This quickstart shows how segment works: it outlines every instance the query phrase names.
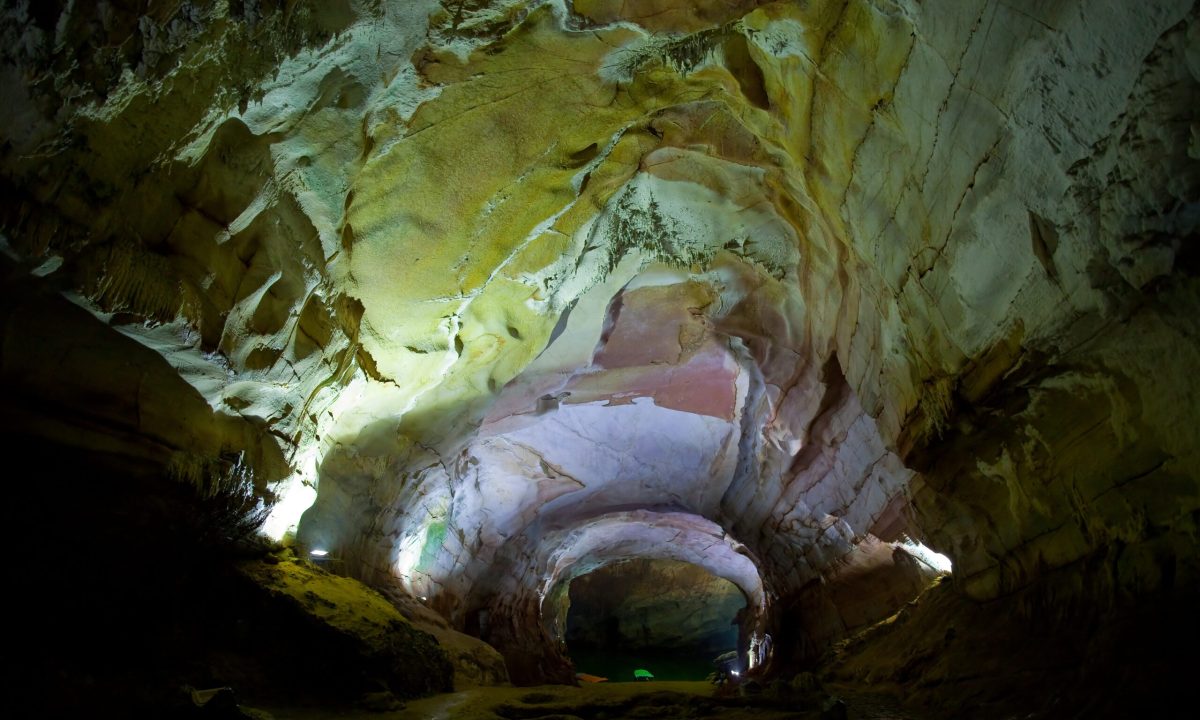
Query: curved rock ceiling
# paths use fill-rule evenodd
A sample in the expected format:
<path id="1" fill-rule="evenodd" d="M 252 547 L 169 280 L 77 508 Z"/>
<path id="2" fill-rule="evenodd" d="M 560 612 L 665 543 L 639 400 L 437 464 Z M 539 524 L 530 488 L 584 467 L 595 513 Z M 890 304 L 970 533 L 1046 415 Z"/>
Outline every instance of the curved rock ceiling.
<path id="1" fill-rule="evenodd" d="M 1196 233 L 1200 215 L 1197 12 L 1189 0 L 1128 3 L 866 0 L 653 2 L 500 0 L 339 3 L 159 2 L 135 23 L 107 6 L 5 9 L 4 234 L 9 260 L 162 358 L 212 409 L 152 427 L 164 454 L 245 451 L 277 500 L 267 531 L 334 554 L 348 573 L 376 584 L 397 583 L 505 652 L 515 681 L 565 678 L 554 640 L 566 582 L 598 566 L 636 556 L 689 561 L 739 585 L 755 608 L 744 634 L 776 633 L 778 653 L 801 656 L 842 632 L 887 615 L 935 569 L 903 560 L 906 535 L 950 555 L 960 590 L 977 599 L 996 598 L 1113 546 L 1171 548 L 1192 535 L 1198 502 Z M 883 568 L 878 607 L 854 604 L 837 584 Z M 147 391 L 140 403 L 169 418 L 175 406 L 170 394 Z M 71 366 L 48 351 L 44 373 Z"/>

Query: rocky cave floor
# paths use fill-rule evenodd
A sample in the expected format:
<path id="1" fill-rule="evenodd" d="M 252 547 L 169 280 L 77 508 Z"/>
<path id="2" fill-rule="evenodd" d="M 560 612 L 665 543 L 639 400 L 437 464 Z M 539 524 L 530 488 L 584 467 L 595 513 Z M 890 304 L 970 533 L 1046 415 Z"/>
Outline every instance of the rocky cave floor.
<path id="1" fill-rule="evenodd" d="M 412 701 L 403 710 L 380 712 L 346 710 L 332 716 L 343 718 L 376 718 L 380 720 L 426 720 L 460 718 L 464 720 L 614 720 L 618 718 L 719 718 L 733 720 L 744 718 L 784 719 L 920 720 L 923 716 L 904 709 L 891 698 L 859 687 L 840 685 L 810 693 L 782 696 L 768 691 L 757 695 L 717 692 L 712 684 L 705 682 L 671 682 L 586 684 L 577 688 L 564 686 L 514 687 L 483 687 Z M 331 717 L 328 710 L 274 709 L 270 713 L 279 720 L 314 720 Z"/>
<path id="2" fill-rule="evenodd" d="M 1197 637 L 1195 598 L 1163 597 L 1135 616 L 1109 626 L 1088 616 L 1082 608 L 1052 627 L 1025 620 L 1030 597 L 983 605 L 964 603 L 946 577 L 890 618 L 838 644 L 815 671 L 722 690 L 705 681 L 632 682 L 528 687 L 473 687 L 408 701 L 404 706 L 372 707 L 370 696 L 349 707 L 289 707 L 286 703 L 262 705 L 277 720 L 314 720 L 327 717 L 399 720 L 442 718 L 525 720 L 600 720 L 620 718 L 786 718 L 887 720 L 1085 718 L 1179 717 L 1180 689 L 1190 666 L 1187 645 Z"/>

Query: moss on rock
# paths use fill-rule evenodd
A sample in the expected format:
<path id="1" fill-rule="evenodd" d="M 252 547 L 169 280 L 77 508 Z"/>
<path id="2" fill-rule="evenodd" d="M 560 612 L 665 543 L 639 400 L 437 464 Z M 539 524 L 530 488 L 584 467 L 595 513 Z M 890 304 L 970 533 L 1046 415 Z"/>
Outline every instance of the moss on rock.
<path id="1" fill-rule="evenodd" d="M 383 688 L 400 697 L 414 697 L 453 690 L 453 667 L 434 636 L 417 629 L 385 598 L 356 580 L 331 574 L 315 567 L 288 559 L 275 563 L 255 561 L 239 565 L 239 572 L 267 594 L 267 626 L 278 632 L 283 646 L 292 654 L 297 678 L 307 678 L 334 690 L 333 694 L 352 696 Z"/>

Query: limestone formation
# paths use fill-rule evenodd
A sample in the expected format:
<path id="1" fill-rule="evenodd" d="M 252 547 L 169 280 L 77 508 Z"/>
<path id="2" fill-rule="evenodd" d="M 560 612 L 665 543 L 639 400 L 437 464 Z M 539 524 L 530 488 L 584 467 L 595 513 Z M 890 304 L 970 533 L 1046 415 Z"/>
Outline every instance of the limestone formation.
<path id="1" fill-rule="evenodd" d="M 1195 541 L 1200 500 L 1200 302 L 1196 242 L 1200 219 L 1200 11 L 1192 0 L 1129 2 L 954 0 L 335 0 L 166 0 L 83 3 L 18 1 L 0 11 L 0 251 L 0 352 L 5 434 L 140 478 L 170 476 L 167 468 L 238 457 L 252 470 L 271 537 L 381 591 L 440 631 L 472 635 L 496 647 L 513 682 L 574 681 L 560 642 L 571 580 L 625 559 L 689 561 L 736 585 L 746 598 L 739 647 L 772 636 L 760 673 L 811 670 L 840 640 L 892 616 L 944 570 L 923 549 L 949 556 L 955 598 L 1064 616 L 1063 608 L 1100 603 L 1114 623 L 1160 595 L 1191 597 L 1200 581 Z M 484 684 L 504 680 L 492 651 L 462 640 L 459 677 Z"/>
<path id="2" fill-rule="evenodd" d="M 608 565 L 572 581 L 569 613 L 565 636 L 570 647 L 579 644 L 608 649 L 619 648 L 627 651 L 676 649 L 708 659 L 736 647 L 738 633 L 735 620 L 746 604 L 745 597 L 737 586 L 692 564 L 673 561 L 641 559 Z"/>

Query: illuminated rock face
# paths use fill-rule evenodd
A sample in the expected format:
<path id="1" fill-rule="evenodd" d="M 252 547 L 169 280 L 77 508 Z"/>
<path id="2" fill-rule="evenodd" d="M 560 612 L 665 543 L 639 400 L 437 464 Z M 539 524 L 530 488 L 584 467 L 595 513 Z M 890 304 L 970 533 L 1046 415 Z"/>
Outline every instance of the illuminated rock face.
<path id="1" fill-rule="evenodd" d="M 612 651 L 675 649 L 682 652 L 704 654 L 714 657 L 735 647 L 737 638 L 735 618 L 745 605 L 745 597 L 736 586 L 693 565 L 668 561 L 639 559 L 606 566 L 573 581 L 566 639 L 571 647 L 592 647 Z"/>
<path id="2" fill-rule="evenodd" d="M 897 544 L 910 535 L 951 556 L 958 589 L 976 600 L 1000 597 L 1084 558 L 1105 557 L 1122 592 L 1143 592 L 1196 578 L 1191 534 L 1198 505 L 1196 206 L 1198 191 L 1196 14 L 1191 2 L 1007 4 L 983 1 L 643 2 L 299 3 L 285 13 L 268 3 L 188 4 L 142 18 L 73 6 L 60 20 L 7 9 L 4 122 L 4 232 L 10 257 L 40 291 L 59 290 L 115 331 L 158 354 L 150 389 L 79 373 L 70 353 L 34 347 L 40 328 L 72 313 L 32 302 L 5 314 L 4 372 L 26 384 L 20 422 L 103 405 L 108 420 L 156 436 L 155 457 L 246 450 L 279 500 L 267 532 L 331 551 L 345 571 L 379 586 L 400 586 L 505 653 L 514 681 L 571 680 L 555 641 L 567 581 L 601 564 L 637 557 L 693 561 L 738 585 L 752 602 L 742 635 L 773 633 L 779 663 L 803 662 L 844 632 L 887 616 L 934 573 Z M 43 430 L 60 441 L 133 453 L 112 432 L 73 421 Z M 53 71 L 90 33 L 111 36 L 124 53 Z M 93 391 L 46 410 L 37 402 L 63 375 Z M 18 80 L 56 71 L 55 83 Z M 148 429 L 146 412 L 171 419 Z"/>

